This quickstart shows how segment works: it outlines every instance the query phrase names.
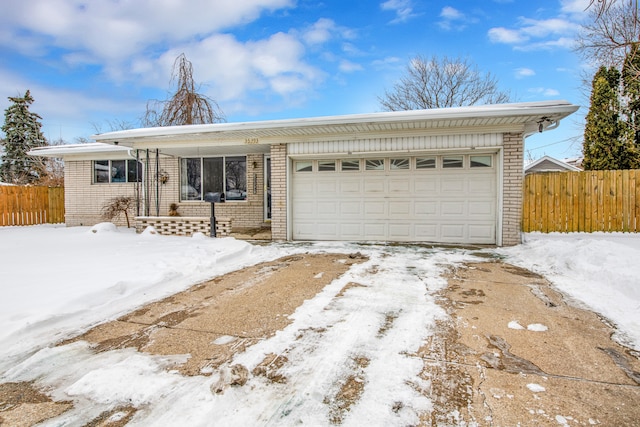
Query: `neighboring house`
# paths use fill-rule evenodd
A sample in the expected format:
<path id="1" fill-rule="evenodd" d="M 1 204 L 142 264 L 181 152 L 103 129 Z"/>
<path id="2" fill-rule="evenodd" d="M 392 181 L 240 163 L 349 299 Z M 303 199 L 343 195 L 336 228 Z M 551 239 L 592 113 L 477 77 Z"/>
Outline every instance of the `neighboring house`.
<path id="1" fill-rule="evenodd" d="M 581 171 L 581 169 L 576 166 L 554 158 L 549 156 L 545 156 L 530 163 L 525 166 L 524 171 L 525 175 L 535 173 L 558 172 Z"/>
<path id="2" fill-rule="evenodd" d="M 318 240 L 385 241 L 512 245 L 520 242 L 524 138 L 533 133 L 557 127 L 560 120 L 576 111 L 579 107 L 564 101 L 541 102 L 378 113 L 239 123 L 225 123 L 125 130 L 95 135 L 96 144 L 41 148 L 33 152 L 38 155 L 65 158 L 66 225 L 89 225 L 100 221 L 100 209 L 110 198 L 120 195 L 134 196 L 139 202 L 138 215 L 168 216 L 169 204 L 176 203 L 181 217 L 209 217 L 211 205 L 203 200 L 208 192 L 224 192 L 228 202 L 216 204 L 216 215 L 232 218 L 233 228 L 270 226 L 273 240 Z"/>

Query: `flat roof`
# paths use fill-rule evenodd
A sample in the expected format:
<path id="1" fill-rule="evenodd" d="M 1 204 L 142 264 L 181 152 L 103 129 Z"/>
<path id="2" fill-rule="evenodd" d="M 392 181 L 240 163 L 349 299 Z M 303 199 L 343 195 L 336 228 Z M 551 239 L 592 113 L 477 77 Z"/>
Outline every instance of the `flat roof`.
<path id="1" fill-rule="evenodd" d="M 93 135 L 94 140 L 111 143 L 118 141 L 126 144 L 126 140 L 166 139 L 171 137 L 191 139 L 196 136 L 243 138 L 252 136 L 259 137 L 306 136 L 324 134 L 335 134 L 353 132 L 375 132 L 383 130 L 443 128 L 466 126 L 489 126 L 499 124 L 506 125 L 510 124 L 521 125 L 540 122 L 544 124 L 556 122 L 578 110 L 579 106 L 563 100 L 489 105 L 449 108 L 371 113 L 262 121 L 224 123 L 144 128 L 117 131 Z"/>

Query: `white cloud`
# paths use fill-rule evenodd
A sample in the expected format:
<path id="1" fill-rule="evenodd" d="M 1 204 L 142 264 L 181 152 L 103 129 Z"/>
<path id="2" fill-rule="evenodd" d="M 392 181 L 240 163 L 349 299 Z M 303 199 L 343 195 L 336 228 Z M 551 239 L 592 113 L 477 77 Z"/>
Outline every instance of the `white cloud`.
<path id="1" fill-rule="evenodd" d="M 560 16 L 542 20 L 520 17 L 518 21 L 518 27 L 514 29 L 502 27 L 497 27 L 491 28 L 488 32 L 489 40 L 494 43 L 498 43 L 514 45 L 514 49 L 523 51 L 527 51 L 562 48 L 563 49 L 571 49 L 574 45 L 574 37 L 581 27 L 573 18 L 560 12 Z"/>
<path id="2" fill-rule="evenodd" d="M 460 31 L 466 28 L 466 24 L 471 21 L 475 21 L 470 19 L 457 9 L 450 6 L 445 6 L 441 11 L 440 15 L 441 20 L 437 22 L 438 26 L 442 29 L 447 31 L 454 30 Z"/>
<path id="3" fill-rule="evenodd" d="M 213 33 L 254 20 L 265 11 L 293 7 L 293 0 L 195 1 L 185 6 L 185 2 L 144 0 L 130 1 L 94 0 L 90 2 L 81 2 L 73 0 L 24 0 L 3 4 L 0 26 L 4 29 L 0 43 L 12 48 L 25 49 L 31 53 L 45 46 L 79 52 L 96 61 L 122 61 L 151 47 L 170 42 L 174 43 Z"/>
<path id="4" fill-rule="evenodd" d="M 461 12 L 454 8 L 449 6 L 445 6 L 442 10 L 440 14 L 440 17 L 450 20 L 462 19 L 465 17 L 464 16 Z"/>
<path id="5" fill-rule="evenodd" d="M 528 37 L 524 36 L 520 31 L 508 29 L 503 27 L 496 27 L 490 29 L 488 33 L 489 38 L 491 42 L 497 43 L 512 44 L 517 44 L 522 43 L 528 40 Z"/>
<path id="6" fill-rule="evenodd" d="M 363 67 L 359 64 L 346 60 L 341 60 L 339 66 L 339 70 L 343 72 L 349 73 L 363 70 Z"/>
<path id="7" fill-rule="evenodd" d="M 519 68 L 515 70 L 515 74 L 516 78 L 522 78 L 534 76 L 536 74 L 535 71 L 529 68 Z"/>
<path id="8" fill-rule="evenodd" d="M 533 94 L 540 95 L 547 97 L 554 97 L 559 96 L 560 92 L 556 89 L 540 87 L 535 87 L 537 88 L 532 88 L 528 89 L 528 92 Z"/>
<path id="9" fill-rule="evenodd" d="M 411 0 L 388 0 L 380 4 L 381 9 L 395 12 L 396 18 L 391 21 L 391 23 L 399 23 L 404 22 L 408 20 L 413 17 L 417 16 L 414 12 L 412 2 Z"/>
<path id="10" fill-rule="evenodd" d="M 592 0 L 561 0 L 561 6 L 562 4 L 561 10 L 566 13 L 575 14 L 579 16 L 584 16 L 587 12 L 587 10 L 591 4 Z"/>

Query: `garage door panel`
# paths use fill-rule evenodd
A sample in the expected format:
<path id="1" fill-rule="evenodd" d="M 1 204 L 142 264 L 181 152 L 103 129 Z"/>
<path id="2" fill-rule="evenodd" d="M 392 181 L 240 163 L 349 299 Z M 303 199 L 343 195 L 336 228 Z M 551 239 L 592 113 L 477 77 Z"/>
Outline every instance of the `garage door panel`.
<path id="1" fill-rule="evenodd" d="M 415 177 L 414 186 L 416 194 L 423 195 L 434 195 L 438 193 L 439 184 L 439 180 L 435 177 L 430 177 L 426 178 L 420 177 Z"/>
<path id="2" fill-rule="evenodd" d="M 464 193 L 465 189 L 465 179 L 457 177 L 451 177 L 443 176 L 440 182 L 441 194 L 452 195 L 456 194 L 460 195 Z"/>
<path id="3" fill-rule="evenodd" d="M 317 194 L 321 195 L 326 194 L 335 194 L 338 188 L 336 180 L 319 180 L 316 185 L 317 187 Z M 311 187 L 307 187 L 306 190 L 311 190 Z"/>
<path id="4" fill-rule="evenodd" d="M 451 243 L 495 243 L 497 226 L 497 173 L 495 168 L 466 168 L 451 169 L 364 170 L 350 172 L 334 171 L 292 173 L 292 230 L 294 239 L 323 240 L 421 241 Z"/>
<path id="5" fill-rule="evenodd" d="M 493 217 L 495 214 L 495 203 L 484 201 L 468 201 L 469 211 L 469 215 L 474 217 L 478 216 L 489 217 Z"/>
<path id="6" fill-rule="evenodd" d="M 352 201 L 348 202 L 342 201 L 340 204 L 340 215 L 356 215 L 360 216 L 362 213 L 362 208 L 363 206 L 361 202 L 357 201 Z"/>
<path id="7" fill-rule="evenodd" d="M 412 203 L 408 201 L 389 201 L 389 209 L 390 215 L 394 216 L 394 218 L 398 218 L 398 217 L 402 219 L 407 218 L 411 215 L 411 207 Z"/>
<path id="8" fill-rule="evenodd" d="M 391 178 L 393 179 L 389 179 L 389 189 L 390 195 L 395 196 L 400 196 L 398 195 L 406 196 L 410 195 L 410 181 L 406 179 Z"/>
<path id="9" fill-rule="evenodd" d="M 415 239 L 418 241 L 430 241 L 434 242 L 439 240 L 438 237 L 438 232 L 439 226 L 435 224 L 415 224 Z"/>
<path id="10" fill-rule="evenodd" d="M 445 224 L 441 225 L 441 237 L 447 241 L 451 241 L 451 239 L 455 239 L 462 242 L 465 234 L 465 224 L 461 223 L 459 224 Z"/>
<path id="11" fill-rule="evenodd" d="M 365 240 L 385 240 L 387 237 L 386 224 L 382 223 L 365 223 L 363 226 L 364 237 L 362 238 Z"/>
<path id="12" fill-rule="evenodd" d="M 362 188 L 360 180 L 349 179 L 338 183 L 339 185 L 340 193 L 345 194 L 350 193 L 360 195 Z M 334 196 L 338 196 L 335 193 Z"/>
<path id="13" fill-rule="evenodd" d="M 412 228 L 410 224 L 399 224 L 393 223 L 389 225 L 388 229 L 389 231 L 389 240 L 404 241 L 408 241 L 412 240 Z"/>
<path id="14" fill-rule="evenodd" d="M 335 201 L 319 201 L 316 203 L 317 207 L 317 212 L 319 216 L 324 216 L 328 215 L 331 216 L 335 216 L 338 212 L 338 203 Z"/>
<path id="15" fill-rule="evenodd" d="M 362 234 L 362 226 L 361 222 L 344 222 L 340 224 L 340 238 L 345 240 L 352 239 L 359 239 Z"/>
<path id="16" fill-rule="evenodd" d="M 364 201 L 364 212 L 366 216 L 374 216 L 377 218 L 383 218 L 386 213 L 386 209 L 387 203 L 386 201 Z"/>
<path id="17" fill-rule="evenodd" d="M 481 243 L 485 242 L 490 239 L 495 235 L 495 226 L 491 225 L 475 224 L 477 225 L 471 224 L 468 226 L 469 232 L 469 241 L 475 243 Z"/>
<path id="18" fill-rule="evenodd" d="M 441 213 L 444 215 L 452 215 L 461 216 L 466 214 L 466 201 L 441 201 Z"/>
<path id="19" fill-rule="evenodd" d="M 384 179 L 378 179 L 372 180 L 368 179 L 364 181 L 364 190 L 365 194 L 375 193 L 376 196 L 378 196 L 378 193 L 385 193 L 385 183 Z"/>
<path id="20" fill-rule="evenodd" d="M 418 217 L 425 216 L 430 216 L 437 215 L 438 209 L 438 203 L 435 201 L 415 201 L 414 204 L 415 215 Z"/>
<path id="21" fill-rule="evenodd" d="M 495 187 L 495 180 L 491 179 L 490 180 L 483 176 L 479 176 L 474 179 L 469 179 L 469 193 L 476 195 L 481 195 L 493 194 Z"/>
<path id="22" fill-rule="evenodd" d="M 315 203 L 312 201 L 304 201 L 300 200 L 295 204 L 297 205 L 296 212 L 300 217 L 309 217 L 313 216 L 313 215 L 316 210 Z"/>

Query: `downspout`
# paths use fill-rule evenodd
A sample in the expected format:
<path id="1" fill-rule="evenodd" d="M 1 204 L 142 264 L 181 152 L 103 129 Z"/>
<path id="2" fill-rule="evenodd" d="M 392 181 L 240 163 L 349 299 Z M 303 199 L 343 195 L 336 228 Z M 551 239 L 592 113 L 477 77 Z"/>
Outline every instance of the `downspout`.
<path id="1" fill-rule="evenodd" d="M 159 149 L 156 149 L 156 168 L 155 172 L 156 178 L 156 216 L 160 216 L 159 214 L 160 208 L 159 210 L 160 192 L 160 187 L 159 166 Z"/>

